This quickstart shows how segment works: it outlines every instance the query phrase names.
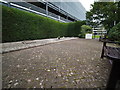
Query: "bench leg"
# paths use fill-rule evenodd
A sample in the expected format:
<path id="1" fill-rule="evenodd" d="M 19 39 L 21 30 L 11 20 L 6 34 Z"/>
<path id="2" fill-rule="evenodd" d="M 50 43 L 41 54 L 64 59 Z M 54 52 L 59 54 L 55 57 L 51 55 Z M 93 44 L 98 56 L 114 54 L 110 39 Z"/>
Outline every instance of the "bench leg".
<path id="1" fill-rule="evenodd" d="M 104 42 L 103 45 L 102 49 L 101 58 L 105 57 L 104 56 L 104 51 L 105 53 L 104 49 L 106 46 L 106 42 Z"/>
<path id="2" fill-rule="evenodd" d="M 114 61 L 112 65 L 112 67 L 109 78 L 107 85 L 107 86 L 106 90 L 110 90 L 111 87 L 113 89 L 111 90 L 116 90 L 116 85 L 118 80 L 120 80 L 120 62 Z"/>

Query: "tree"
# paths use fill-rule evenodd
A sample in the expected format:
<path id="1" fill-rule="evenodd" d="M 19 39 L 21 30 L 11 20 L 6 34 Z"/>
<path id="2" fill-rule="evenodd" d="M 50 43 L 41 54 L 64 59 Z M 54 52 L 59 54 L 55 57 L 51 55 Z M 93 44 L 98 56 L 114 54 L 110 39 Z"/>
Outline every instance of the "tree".
<path id="1" fill-rule="evenodd" d="M 117 1 L 116 3 L 112 2 L 95 2 L 92 6 L 91 4 L 92 8 L 89 13 L 88 11 L 86 14 L 87 22 L 87 24 L 93 27 L 93 28 L 98 26 L 101 25 L 103 25 L 109 32 L 110 28 L 111 28 L 116 24 L 119 22 L 120 22 L 119 18 L 118 17 L 119 12 L 120 8 L 119 9 L 119 4 Z"/>
<path id="2" fill-rule="evenodd" d="M 119 23 L 112 28 L 111 29 L 108 34 L 108 39 L 112 41 L 119 41 L 120 43 L 120 23 Z"/>
<path id="3" fill-rule="evenodd" d="M 87 33 L 92 33 L 91 29 L 92 31 L 92 28 L 90 26 L 86 25 L 82 25 L 81 27 L 82 31 L 85 31 Z"/>
<path id="4" fill-rule="evenodd" d="M 80 38 L 84 38 L 86 33 L 92 33 L 92 28 L 90 26 L 86 25 L 82 25 L 81 28 L 80 34 L 78 35 Z"/>

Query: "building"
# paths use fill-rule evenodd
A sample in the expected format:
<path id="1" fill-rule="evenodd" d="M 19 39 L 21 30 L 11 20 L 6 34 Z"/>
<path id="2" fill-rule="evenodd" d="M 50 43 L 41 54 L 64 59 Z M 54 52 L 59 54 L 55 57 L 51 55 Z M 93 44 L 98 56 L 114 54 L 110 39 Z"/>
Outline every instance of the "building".
<path id="1" fill-rule="evenodd" d="M 9 0 L 11 2 L 8 2 L 8 0 L 3 0 L 2 1 L 3 4 L 11 7 L 21 9 L 19 10 L 24 10 L 38 14 L 40 14 L 40 15 L 48 17 L 61 22 L 72 22 L 82 20 L 86 20 L 86 11 L 85 9 L 79 1 L 73 2 L 64 2 L 61 0 L 57 0 L 57 2 L 55 2 L 47 0 L 34 0 L 34 2 L 29 0 Z"/>
<path id="2" fill-rule="evenodd" d="M 93 35 L 97 35 L 101 36 L 107 33 L 107 32 L 104 27 L 99 27 L 97 28 L 93 28 L 92 31 Z"/>

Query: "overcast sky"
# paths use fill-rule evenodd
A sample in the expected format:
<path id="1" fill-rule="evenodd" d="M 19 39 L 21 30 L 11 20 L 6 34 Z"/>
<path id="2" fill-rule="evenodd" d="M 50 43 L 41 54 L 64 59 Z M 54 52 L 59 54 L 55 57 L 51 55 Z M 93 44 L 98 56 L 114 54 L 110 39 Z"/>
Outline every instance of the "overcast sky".
<path id="1" fill-rule="evenodd" d="M 94 2 L 94 0 L 79 0 L 88 12 L 90 9 L 90 4 L 93 4 Z"/>

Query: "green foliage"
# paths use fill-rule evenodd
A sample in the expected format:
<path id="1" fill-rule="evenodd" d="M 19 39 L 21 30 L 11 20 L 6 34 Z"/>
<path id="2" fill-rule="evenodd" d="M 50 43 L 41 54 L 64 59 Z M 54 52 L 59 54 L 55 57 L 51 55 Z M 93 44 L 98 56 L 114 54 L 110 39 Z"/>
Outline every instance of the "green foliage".
<path id="1" fill-rule="evenodd" d="M 83 38 L 84 38 L 86 33 L 92 33 L 92 28 L 90 26 L 86 25 L 82 25 L 81 27 L 80 34 L 79 33 L 78 37 Z"/>
<path id="2" fill-rule="evenodd" d="M 102 24 L 107 30 L 108 30 L 114 26 L 114 20 L 116 23 L 120 22 L 120 19 L 118 13 L 119 15 L 120 10 L 119 6 L 119 2 L 113 3 L 115 2 L 95 2 L 92 6 L 92 8 L 89 13 L 88 11 L 86 14 L 87 22 L 87 24 L 92 26 L 93 27 L 97 27 L 97 26 Z"/>
<path id="3" fill-rule="evenodd" d="M 90 26 L 86 25 L 82 25 L 81 28 L 82 26 L 82 31 L 85 31 L 87 33 L 92 33 L 92 28 Z"/>
<path id="4" fill-rule="evenodd" d="M 101 35 L 93 35 L 92 38 L 98 38 L 99 40 L 100 36 Z"/>
<path id="5" fill-rule="evenodd" d="M 67 32 L 69 37 L 72 36 L 77 37 L 81 30 L 81 26 L 85 23 L 84 22 L 78 21 L 79 22 L 74 22 L 68 23 L 68 32 Z"/>
<path id="6" fill-rule="evenodd" d="M 113 27 L 109 32 L 108 35 L 108 39 L 114 41 L 119 41 L 120 43 L 120 23 L 119 23 Z"/>
<path id="7" fill-rule="evenodd" d="M 24 11 L 19 10 L 14 8 L 10 8 L 5 6 L 2 6 L 2 36 L 3 36 L 2 38 L 2 42 L 10 42 L 14 41 L 29 40 L 39 39 L 50 38 L 55 38 L 59 36 L 77 36 L 79 33 L 81 29 L 81 25 L 84 23 L 82 21 L 71 23 L 63 23 L 50 19 L 46 17 L 41 16 L 36 14 Z"/>

